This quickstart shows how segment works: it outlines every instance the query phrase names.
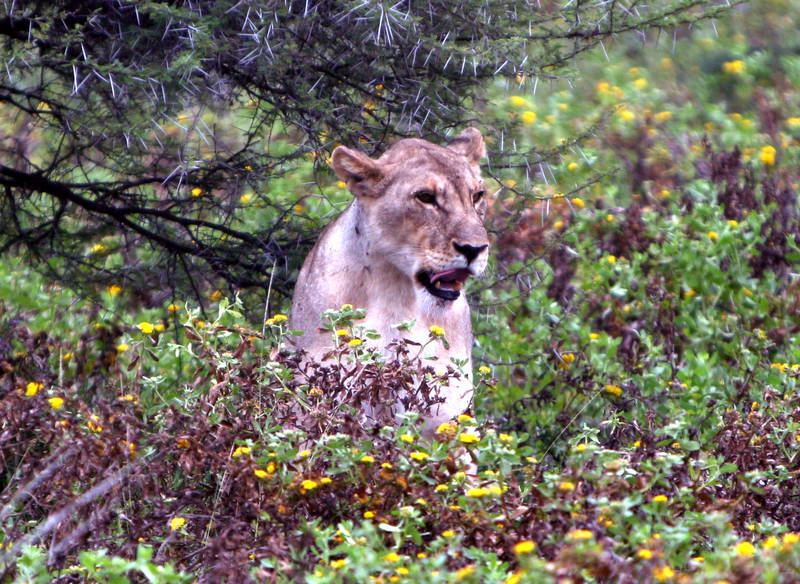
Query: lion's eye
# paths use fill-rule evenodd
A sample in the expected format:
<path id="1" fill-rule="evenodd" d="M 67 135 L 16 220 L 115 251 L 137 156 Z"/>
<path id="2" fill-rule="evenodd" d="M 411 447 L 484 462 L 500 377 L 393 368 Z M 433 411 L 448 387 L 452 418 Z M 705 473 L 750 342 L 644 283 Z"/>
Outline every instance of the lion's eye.
<path id="1" fill-rule="evenodd" d="M 476 205 L 483 199 L 485 195 L 485 192 L 486 191 L 482 190 L 475 193 L 472 198 L 473 200 L 473 204 Z"/>
<path id="2" fill-rule="evenodd" d="M 428 205 L 436 205 L 436 198 L 434 194 L 429 191 L 420 191 L 415 194 L 416 198 L 421 202 Z"/>

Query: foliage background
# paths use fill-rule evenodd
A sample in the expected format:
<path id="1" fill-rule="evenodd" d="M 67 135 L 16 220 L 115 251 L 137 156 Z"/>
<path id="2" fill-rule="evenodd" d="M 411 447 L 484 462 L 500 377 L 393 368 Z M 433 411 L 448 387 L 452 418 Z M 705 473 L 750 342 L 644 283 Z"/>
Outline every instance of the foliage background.
<path id="1" fill-rule="evenodd" d="M 165 124 L 141 150 L 161 143 L 165 170 L 179 160 L 210 160 L 208 165 L 181 168 L 177 189 L 147 193 L 103 167 L 102 140 L 81 151 L 91 133 L 77 132 L 67 151 L 87 154 L 81 168 L 55 165 L 67 147 L 48 139 L 61 123 L 41 96 L 4 96 L 4 178 L 11 169 L 48 180 L 113 206 L 149 197 L 180 206 L 259 240 L 257 257 L 240 253 L 243 239 L 228 250 L 245 258 L 236 277 L 218 280 L 213 256 L 188 253 L 191 270 L 154 272 L 183 257 L 169 254 L 86 214 L 65 218 L 67 230 L 57 235 L 47 213 L 61 204 L 49 193 L 30 194 L 20 206 L 6 181 L 5 220 L 21 209 L 28 223 L 4 220 L 4 261 L 0 275 L 0 417 L 2 578 L 7 581 L 100 581 L 505 582 L 798 581 L 798 491 L 800 332 L 798 184 L 800 59 L 795 40 L 800 8 L 795 2 L 766 0 L 742 5 L 714 22 L 590 41 L 565 80 L 556 51 L 533 55 L 531 69 L 498 74 L 487 64 L 478 94 L 453 92 L 460 109 L 433 124 L 442 133 L 465 122 L 464 111 L 477 112 L 495 152 L 485 170 L 496 190 L 488 224 L 494 238 L 494 274 L 470 286 L 476 330 L 476 366 L 482 366 L 474 419 L 462 419 L 427 444 L 410 418 L 399 427 L 366 433 L 332 397 L 365 390 L 371 378 L 390 388 L 421 365 L 411 357 L 383 366 L 362 347 L 341 343 L 341 364 L 331 370 L 303 367 L 281 348 L 287 332 L 281 312 L 288 286 L 275 281 L 267 319 L 261 301 L 233 295 L 254 267 L 297 266 L 284 249 L 303 250 L 310 235 L 349 199 L 324 166 L 324 152 L 340 137 L 290 127 L 253 95 L 238 95 L 221 111 L 186 93 L 184 104 L 156 104 Z M 369 119 L 362 148 L 377 147 L 392 116 L 349 92 L 342 120 Z M 265 154 L 245 159 L 235 128 L 272 127 Z M 363 337 L 354 310 L 335 314 L 344 341 Z M 460 467 L 465 449 L 478 465 L 479 477 L 471 480 Z M 181 85 L 196 80 L 193 60 L 184 75 L 161 81 Z M 82 284 L 89 297 L 51 279 L 54 274 Z M 116 86 L 103 72 L 91 82 L 113 94 Z M 116 120 L 145 128 L 157 114 L 143 110 L 141 120 Z M 197 36 L 198 47 L 224 51 L 218 40 Z M 86 128 L 103 111 L 84 104 Z M 301 411 L 308 433 L 288 429 Z M 7 102 L 30 104 L 27 118 Z M 393 91 L 369 78 L 370 92 Z M 11 156 L 28 156 L 21 168 L 7 162 Z M 286 155 L 288 166 L 272 167 L 272 159 Z M 165 25 L 174 14 L 150 14 Z"/>

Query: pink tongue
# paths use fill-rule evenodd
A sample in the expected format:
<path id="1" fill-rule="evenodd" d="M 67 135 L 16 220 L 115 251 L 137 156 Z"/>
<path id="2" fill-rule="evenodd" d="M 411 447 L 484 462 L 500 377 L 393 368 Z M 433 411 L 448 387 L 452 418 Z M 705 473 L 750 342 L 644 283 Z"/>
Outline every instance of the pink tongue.
<path id="1" fill-rule="evenodd" d="M 432 284 L 439 280 L 449 283 L 454 282 L 464 282 L 471 274 L 470 270 L 463 268 L 449 270 L 432 275 L 430 279 L 431 284 Z"/>

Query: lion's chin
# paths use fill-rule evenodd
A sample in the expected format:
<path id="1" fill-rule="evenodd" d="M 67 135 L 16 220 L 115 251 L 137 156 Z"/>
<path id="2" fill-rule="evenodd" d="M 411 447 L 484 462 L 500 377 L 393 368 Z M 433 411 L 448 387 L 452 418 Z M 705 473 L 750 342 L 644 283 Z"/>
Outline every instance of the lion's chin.
<path id="1" fill-rule="evenodd" d="M 460 292 L 464 281 L 471 275 L 471 271 L 466 268 L 458 268 L 435 273 L 428 271 L 420 271 L 417 275 L 418 282 L 432 295 L 438 298 L 448 301 L 454 301 L 460 296 Z"/>

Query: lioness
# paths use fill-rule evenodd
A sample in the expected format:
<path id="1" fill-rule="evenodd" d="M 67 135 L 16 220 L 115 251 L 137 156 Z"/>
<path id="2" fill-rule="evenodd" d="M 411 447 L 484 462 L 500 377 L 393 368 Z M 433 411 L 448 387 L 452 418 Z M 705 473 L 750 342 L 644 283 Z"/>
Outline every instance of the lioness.
<path id="1" fill-rule="evenodd" d="M 433 364 L 438 371 L 444 371 L 454 358 L 466 361 L 462 377 L 441 390 L 442 403 L 432 406 L 426 422 L 429 429 L 462 413 L 470 407 L 473 395 L 471 351 L 472 335 L 469 308 L 461 287 L 468 276 L 481 274 L 486 268 L 489 242 L 483 225 L 487 204 L 478 161 L 487 154 L 480 131 L 470 127 L 444 147 L 421 139 L 401 139 L 377 159 L 340 145 L 332 154 L 332 167 L 355 197 L 349 207 L 325 228 L 300 271 L 291 308 L 291 327 L 303 330 L 306 335 L 296 338 L 298 346 L 317 359 L 333 345 L 331 333 L 320 330 L 322 311 L 348 304 L 368 311 L 363 326 L 378 330 L 382 347 L 400 336 L 424 344 L 430 337 L 431 326 L 443 327 L 450 349 L 438 341 L 427 345 L 425 354 L 437 357 Z M 416 321 L 412 328 L 401 331 L 392 325 L 411 320 Z M 403 410 L 398 404 L 395 413 Z"/>

